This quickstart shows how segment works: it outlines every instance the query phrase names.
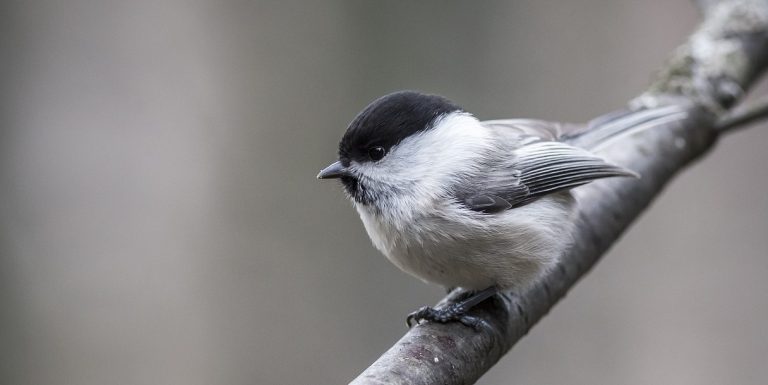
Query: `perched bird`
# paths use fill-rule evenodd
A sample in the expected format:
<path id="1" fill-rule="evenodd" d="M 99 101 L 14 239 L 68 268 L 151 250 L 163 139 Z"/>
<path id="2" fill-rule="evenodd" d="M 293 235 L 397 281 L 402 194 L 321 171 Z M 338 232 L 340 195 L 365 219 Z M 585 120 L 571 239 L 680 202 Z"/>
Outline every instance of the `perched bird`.
<path id="1" fill-rule="evenodd" d="M 475 327 L 482 321 L 467 314 L 467 310 L 501 290 L 524 289 L 556 264 L 570 244 L 575 202 L 569 190 L 600 178 L 615 177 L 637 177 L 636 173 L 608 162 L 590 151 L 618 136 L 681 118 L 686 113 L 674 106 L 614 113 L 597 119 L 584 126 L 520 119 L 481 121 L 444 97 L 403 90 L 384 96 L 372 102 L 351 121 L 339 145 L 338 160 L 317 174 L 318 179 L 340 179 L 375 247 L 400 269 L 425 281 L 451 288 L 462 288 L 469 297 L 438 309 L 424 307 L 408 316 L 408 324 L 425 320 L 437 322 L 458 321 Z"/>

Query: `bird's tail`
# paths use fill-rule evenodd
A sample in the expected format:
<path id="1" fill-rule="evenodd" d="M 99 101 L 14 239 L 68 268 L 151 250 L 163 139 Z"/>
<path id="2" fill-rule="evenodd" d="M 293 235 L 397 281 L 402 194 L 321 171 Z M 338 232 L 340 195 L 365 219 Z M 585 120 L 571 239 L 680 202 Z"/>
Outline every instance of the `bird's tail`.
<path id="1" fill-rule="evenodd" d="M 563 135 L 560 140 L 576 146 L 591 150 L 595 150 L 608 144 L 618 138 L 656 126 L 685 118 L 687 114 L 686 110 L 680 105 L 671 105 L 662 107 L 637 110 L 621 110 L 601 116 L 589 122 L 586 128 Z"/>

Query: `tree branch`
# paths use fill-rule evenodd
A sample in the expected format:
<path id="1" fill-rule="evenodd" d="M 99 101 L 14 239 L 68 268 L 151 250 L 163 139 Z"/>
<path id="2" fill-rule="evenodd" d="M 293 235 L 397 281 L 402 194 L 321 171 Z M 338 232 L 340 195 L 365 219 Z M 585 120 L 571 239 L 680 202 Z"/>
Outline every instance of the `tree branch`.
<path id="1" fill-rule="evenodd" d="M 688 110 L 687 118 L 618 140 L 602 152 L 607 158 L 641 173 L 642 178 L 637 180 L 626 178 L 599 181 L 573 190 L 578 202 L 577 225 L 573 235 L 577 243 L 563 257 L 558 267 L 547 274 L 537 285 L 519 295 L 505 294 L 499 301 L 487 301 L 472 311 L 473 315 L 483 317 L 490 326 L 477 332 L 458 323 L 440 324 L 426 323 L 413 328 L 399 341 L 359 376 L 351 384 L 469 384 L 474 382 L 504 355 L 583 276 L 679 170 L 708 151 L 717 139 L 719 117 L 725 114 L 744 93 L 768 64 L 768 1 L 727 0 L 723 1 L 698 1 L 706 18 L 686 44 L 677 49 L 668 63 L 648 90 L 629 104 L 633 107 L 680 104 Z"/>

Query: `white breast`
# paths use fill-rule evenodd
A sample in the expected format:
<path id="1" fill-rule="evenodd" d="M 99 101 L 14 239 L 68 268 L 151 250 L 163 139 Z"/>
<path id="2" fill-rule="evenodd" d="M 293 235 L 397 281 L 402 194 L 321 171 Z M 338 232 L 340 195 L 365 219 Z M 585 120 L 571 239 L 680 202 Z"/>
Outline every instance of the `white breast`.
<path id="1" fill-rule="evenodd" d="M 569 193 L 561 193 L 535 201 L 528 205 L 497 214 L 481 214 L 464 209 L 454 203 L 441 203 L 436 205 L 435 209 L 406 218 L 393 218 L 376 214 L 364 206 L 357 207 L 372 243 L 393 263 L 400 269 L 425 281 L 448 287 L 461 287 L 469 289 L 483 289 L 493 285 L 503 288 L 521 288 L 527 286 L 555 264 L 570 242 L 569 238 L 573 201 Z"/>

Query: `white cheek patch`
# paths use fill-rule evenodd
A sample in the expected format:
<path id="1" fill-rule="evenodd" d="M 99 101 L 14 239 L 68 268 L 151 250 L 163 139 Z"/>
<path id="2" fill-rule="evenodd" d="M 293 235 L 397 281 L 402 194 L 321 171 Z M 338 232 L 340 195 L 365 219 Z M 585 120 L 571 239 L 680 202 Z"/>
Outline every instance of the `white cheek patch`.
<path id="1" fill-rule="evenodd" d="M 425 204 L 440 196 L 462 176 L 472 172 L 479 164 L 474 159 L 483 155 L 493 144 L 491 132 L 480 124 L 478 120 L 468 113 L 456 112 L 437 119 L 432 128 L 411 136 L 391 148 L 386 156 L 378 162 L 353 163 L 352 168 L 372 182 L 368 188 L 396 189 L 405 191 L 401 199 L 410 201 L 401 204 Z"/>

